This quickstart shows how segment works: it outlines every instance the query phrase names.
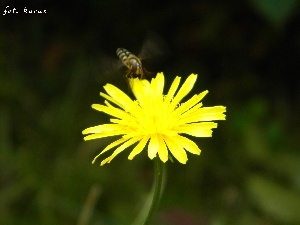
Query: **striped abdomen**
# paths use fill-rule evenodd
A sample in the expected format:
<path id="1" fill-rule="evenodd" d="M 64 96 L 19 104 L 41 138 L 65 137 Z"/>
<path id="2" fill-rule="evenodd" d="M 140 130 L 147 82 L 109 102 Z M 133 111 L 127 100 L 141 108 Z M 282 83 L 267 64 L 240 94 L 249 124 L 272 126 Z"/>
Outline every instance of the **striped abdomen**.
<path id="1" fill-rule="evenodd" d="M 119 57 L 123 64 L 129 69 L 125 75 L 127 78 L 132 77 L 133 74 L 142 76 L 139 78 L 144 79 L 144 73 L 141 60 L 136 56 L 127 50 L 123 48 L 118 48 L 116 52 L 118 57 Z"/>

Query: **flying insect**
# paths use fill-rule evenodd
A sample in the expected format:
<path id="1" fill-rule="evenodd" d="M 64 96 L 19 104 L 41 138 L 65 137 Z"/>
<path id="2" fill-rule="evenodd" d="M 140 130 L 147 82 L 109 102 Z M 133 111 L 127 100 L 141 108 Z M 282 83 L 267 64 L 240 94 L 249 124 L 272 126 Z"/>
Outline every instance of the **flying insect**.
<path id="1" fill-rule="evenodd" d="M 116 52 L 117 55 L 122 62 L 128 69 L 124 75 L 126 78 L 139 77 L 140 79 L 144 79 L 151 74 L 143 67 L 141 59 L 132 53 L 127 50 L 123 48 L 118 48 Z"/>

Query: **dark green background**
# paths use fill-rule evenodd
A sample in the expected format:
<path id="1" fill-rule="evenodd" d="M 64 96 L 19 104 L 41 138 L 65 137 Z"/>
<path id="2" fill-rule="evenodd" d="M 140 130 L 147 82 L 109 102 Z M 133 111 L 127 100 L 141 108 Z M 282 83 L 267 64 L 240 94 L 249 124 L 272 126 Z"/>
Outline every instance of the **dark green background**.
<path id="1" fill-rule="evenodd" d="M 0 115 L 0 224 L 9 225 L 37 224 L 42 225 L 64 224 L 95 225 L 122 225 L 131 224 L 137 215 L 153 182 L 153 162 L 147 158 L 146 152 L 141 153 L 132 161 L 127 160 L 130 150 L 125 151 L 104 167 L 99 167 L 100 160 L 91 165 L 92 158 L 116 138 L 107 138 L 84 143 L 81 131 L 88 127 L 108 122 L 110 117 L 89 108 L 92 103 L 104 103 L 98 94 L 106 83 L 112 83 L 128 93 L 128 87 L 122 76 L 123 70 L 110 72 L 110 59 L 116 60 L 115 50 L 119 47 L 124 47 L 138 54 L 149 34 L 155 34 L 165 42 L 165 57 L 154 57 L 154 63 L 146 68 L 151 71 L 164 71 L 166 78 L 166 90 L 176 75 L 186 77 L 193 72 L 199 74 L 194 94 L 207 89 L 211 92 L 203 100 L 204 106 L 223 105 L 227 107 L 227 121 L 220 121 L 211 138 L 194 139 L 202 150 L 201 157 L 189 154 L 186 166 L 174 161 L 166 163 L 168 175 L 164 194 L 153 224 L 162 225 L 293 225 L 300 224 L 300 204 L 299 103 L 300 9 L 298 0 L 200 1 L 139 1 L 131 0 L 75 1 L 66 3 L 59 1 L 31 1 L 18 5 L 11 1 L 5 1 L 0 4 Z M 95 202 L 87 223 L 79 223 L 87 197 L 94 191 L 99 194 L 91 197 Z M 23 8 L 46 10 L 46 14 L 24 14 Z M 20 13 L 3 15 L 6 6 L 17 9 Z"/>

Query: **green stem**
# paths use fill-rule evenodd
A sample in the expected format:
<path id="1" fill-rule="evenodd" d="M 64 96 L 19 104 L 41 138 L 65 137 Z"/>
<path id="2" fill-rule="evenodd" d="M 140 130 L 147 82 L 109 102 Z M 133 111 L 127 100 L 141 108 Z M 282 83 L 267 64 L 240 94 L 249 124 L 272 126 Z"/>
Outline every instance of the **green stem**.
<path id="1" fill-rule="evenodd" d="M 163 175 L 164 171 L 164 167 L 163 163 L 158 156 L 154 158 L 155 162 L 155 185 L 154 189 L 152 202 L 147 216 L 143 225 L 148 225 L 150 222 L 153 216 L 153 215 L 159 204 L 159 202 L 162 186 Z"/>

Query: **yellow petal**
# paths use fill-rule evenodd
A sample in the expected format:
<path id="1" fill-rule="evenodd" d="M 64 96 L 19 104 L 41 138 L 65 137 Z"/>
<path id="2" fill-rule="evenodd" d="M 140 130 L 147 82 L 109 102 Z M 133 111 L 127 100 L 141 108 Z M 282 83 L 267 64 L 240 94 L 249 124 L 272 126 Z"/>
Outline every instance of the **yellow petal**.
<path id="1" fill-rule="evenodd" d="M 180 105 L 179 107 L 174 110 L 174 114 L 179 115 L 183 114 L 185 115 L 182 117 L 185 117 L 190 114 L 198 108 L 202 106 L 202 103 L 196 104 L 200 101 L 201 101 L 204 96 L 200 95 L 194 95 L 194 96 L 185 102 L 181 104 Z M 196 105 L 196 109 L 195 107 Z M 185 114 L 183 113 L 187 113 Z"/>
<path id="2" fill-rule="evenodd" d="M 149 111 L 149 107 L 151 106 L 151 98 L 152 94 L 151 87 L 150 83 L 146 80 L 141 80 L 137 78 L 133 79 L 133 85 L 132 89 L 135 96 L 140 106 L 144 111 L 145 112 Z M 144 81 L 146 82 L 143 82 Z"/>
<path id="3" fill-rule="evenodd" d="M 226 107 L 222 106 L 215 106 L 213 107 L 207 107 L 199 108 L 196 110 L 192 112 L 187 112 L 187 114 L 183 114 L 178 123 L 182 123 L 180 124 L 187 123 L 203 121 L 226 120 L 226 117 L 224 113 L 226 111 Z"/>
<path id="4" fill-rule="evenodd" d="M 136 98 L 140 101 L 140 99 L 145 97 L 145 95 L 147 95 L 151 94 L 151 90 L 150 83 L 146 80 L 141 80 L 138 78 L 133 78 L 135 79 L 130 79 L 132 84 L 132 90 Z"/>
<path id="5" fill-rule="evenodd" d="M 98 104 L 93 104 L 92 107 L 93 108 L 96 110 L 101 111 L 105 113 L 115 117 L 117 118 L 130 120 L 131 118 L 131 116 L 123 110 L 120 109 L 112 106 L 111 105 L 107 106 L 105 106 Z"/>
<path id="6" fill-rule="evenodd" d="M 147 144 L 149 137 L 150 136 L 144 136 L 142 139 L 136 146 L 132 151 L 128 157 L 129 160 L 131 160 L 144 149 L 146 144 Z"/>
<path id="7" fill-rule="evenodd" d="M 201 151 L 195 143 L 191 140 L 185 137 L 178 135 L 176 138 L 176 140 L 178 143 L 179 144 L 187 151 L 188 151 L 193 154 L 200 155 Z"/>
<path id="8" fill-rule="evenodd" d="M 177 133 L 184 133 L 197 137 L 211 137 L 212 135 L 212 128 L 216 128 L 217 127 L 217 123 L 211 122 L 199 122 L 201 123 L 196 123 L 183 125 L 175 128 L 173 128 L 179 132 Z"/>
<path id="9" fill-rule="evenodd" d="M 128 95 L 127 95 L 122 91 L 113 85 L 109 84 L 108 84 L 104 86 L 104 88 L 108 94 L 112 97 L 113 97 L 113 102 L 114 102 L 121 107 L 125 109 L 130 108 L 133 102 L 129 97 Z"/>
<path id="10" fill-rule="evenodd" d="M 159 148 L 158 151 L 159 159 L 160 157 L 161 161 L 166 162 L 168 159 L 168 150 L 162 136 L 160 135 L 158 135 Z"/>
<path id="11" fill-rule="evenodd" d="M 99 125 L 87 128 L 81 132 L 83 133 L 81 134 L 97 133 L 112 132 L 118 130 L 120 130 L 121 126 L 116 124 L 101 124 L 103 125 Z"/>
<path id="12" fill-rule="evenodd" d="M 186 163 L 188 159 L 186 153 L 186 152 L 181 146 L 177 145 L 177 143 L 173 141 L 172 137 L 165 136 L 164 139 L 167 145 L 169 150 L 172 154 L 180 163 L 185 164 L 187 164 Z"/>
<path id="13" fill-rule="evenodd" d="M 110 144 L 102 151 L 95 157 L 94 158 L 92 162 L 92 164 L 94 163 L 97 158 L 105 152 L 111 149 L 116 146 L 117 146 L 123 143 L 129 139 L 120 138 L 122 139 L 119 139 L 115 141 Z"/>
<path id="14" fill-rule="evenodd" d="M 164 77 L 163 73 L 158 73 L 155 79 L 154 77 L 151 82 L 152 92 L 153 98 L 158 97 L 160 95 L 162 95 L 164 86 Z"/>
<path id="15" fill-rule="evenodd" d="M 180 105 L 180 107 L 178 107 L 178 109 L 182 107 L 184 107 L 185 111 L 183 110 L 181 111 L 185 112 L 187 110 L 191 111 L 189 110 L 204 98 L 203 97 L 209 92 L 207 90 L 197 95 L 194 95 L 192 98 L 185 102 Z M 202 104 L 203 103 L 198 104 L 201 106 Z"/>
<path id="16" fill-rule="evenodd" d="M 168 102 L 172 99 L 173 99 L 173 97 L 180 83 L 181 77 L 176 76 L 176 77 L 173 82 L 169 90 L 167 95 L 166 96 L 166 97 L 165 101 Z"/>
<path id="17" fill-rule="evenodd" d="M 120 135 L 124 134 L 124 132 L 116 131 L 117 132 L 112 132 L 97 134 L 99 133 L 93 134 L 91 134 L 84 137 L 85 142 L 86 141 L 90 140 L 103 138 L 105 137 L 109 137 L 113 136 Z"/>
<path id="18" fill-rule="evenodd" d="M 103 160 L 102 160 L 100 165 L 102 166 L 107 163 L 110 162 L 112 157 L 111 156 L 107 158 Z"/>
<path id="19" fill-rule="evenodd" d="M 91 134 L 84 137 L 84 140 L 90 140 L 95 139 L 112 136 L 121 135 L 130 133 L 130 131 L 127 126 L 120 125 L 116 124 L 103 124 L 105 125 L 101 125 L 88 128 L 82 131 L 83 134 Z"/>
<path id="20" fill-rule="evenodd" d="M 155 134 L 151 135 L 151 136 L 148 147 L 148 157 L 151 159 L 153 159 L 156 155 L 159 148 L 159 144 L 157 134 Z"/>
<path id="21" fill-rule="evenodd" d="M 172 105 L 177 105 L 182 99 L 184 97 L 190 92 L 194 85 L 196 81 L 197 77 L 197 75 L 193 74 L 191 74 L 186 80 L 179 90 L 178 92 L 172 101 Z"/>
<path id="22" fill-rule="evenodd" d="M 111 160 L 117 155 L 133 144 L 140 140 L 140 137 L 137 137 L 133 138 L 124 143 L 115 150 L 112 155 L 105 159 L 101 162 L 101 166 L 105 164 L 106 163 L 110 163 Z"/>
<path id="23" fill-rule="evenodd" d="M 114 104 L 118 105 L 118 102 L 116 101 L 110 96 L 102 92 L 100 92 L 100 96 L 110 101 L 111 102 L 116 103 Z"/>

